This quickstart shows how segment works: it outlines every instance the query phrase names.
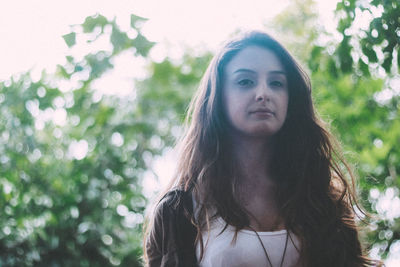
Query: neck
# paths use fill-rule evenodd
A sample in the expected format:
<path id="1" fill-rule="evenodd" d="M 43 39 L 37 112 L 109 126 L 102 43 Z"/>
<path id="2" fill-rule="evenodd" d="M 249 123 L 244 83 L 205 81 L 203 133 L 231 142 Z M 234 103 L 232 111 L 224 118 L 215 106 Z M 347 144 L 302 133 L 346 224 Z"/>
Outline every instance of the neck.
<path id="1" fill-rule="evenodd" d="M 270 169 L 269 165 L 273 152 L 273 144 L 272 139 L 237 136 L 232 136 L 233 151 L 234 157 L 239 165 L 241 180 L 247 183 L 262 180 L 270 180 Z"/>
<path id="2" fill-rule="evenodd" d="M 275 181 L 272 178 L 270 167 L 270 161 L 273 156 L 274 144 L 273 140 L 264 138 L 237 137 L 232 139 L 233 155 L 237 163 L 238 185 L 236 198 L 249 216 L 250 224 L 260 230 L 271 229 L 281 229 L 283 224 L 279 212 L 278 205 L 276 201 L 276 195 L 277 189 Z"/>

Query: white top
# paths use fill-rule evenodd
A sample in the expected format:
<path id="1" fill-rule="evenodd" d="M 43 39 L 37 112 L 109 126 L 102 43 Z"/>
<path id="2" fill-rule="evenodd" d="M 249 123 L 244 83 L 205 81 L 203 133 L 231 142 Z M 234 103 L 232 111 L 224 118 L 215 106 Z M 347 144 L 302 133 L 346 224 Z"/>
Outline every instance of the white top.
<path id="1" fill-rule="evenodd" d="M 219 267 L 223 266 L 236 267 L 241 267 L 245 266 L 250 267 L 257 267 L 270 266 L 266 257 L 265 253 L 255 232 L 248 230 L 239 230 L 236 242 L 233 242 L 235 230 L 234 226 L 228 226 L 226 230 L 222 233 L 221 232 L 225 225 L 225 221 L 220 217 L 211 223 L 210 233 L 203 233 L 203 240 L 205 247 L 203 258 L 199 264 L 202 267 Z M 281 262 L 286 240 L 287 231 L 285 230 L 270 232 L 257 232 L 261 239 L 272 263 L 274 267 L 279 267 Z M 289 267 L 297 267 L 302 266 L 298 263 L 299 257 L 299 253 L 296 247 L 300 249 L 300 243 L 297 237 L 291 232 L 288 240 L 286 252 L 282 266 Z M 200 254 L 200 242 L 198 242 L 196 249 L 196 255 L 199 260 Z"/>

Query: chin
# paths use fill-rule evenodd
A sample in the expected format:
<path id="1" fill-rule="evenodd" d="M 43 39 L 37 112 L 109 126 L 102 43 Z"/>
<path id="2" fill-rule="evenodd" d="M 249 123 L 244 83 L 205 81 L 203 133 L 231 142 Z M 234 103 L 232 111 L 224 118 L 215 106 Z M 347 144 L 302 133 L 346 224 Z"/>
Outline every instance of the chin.
<path id="1" fill-rule="evenodd" d="M 244 134 L 249 137 L 262 138 L 269 138 L 274 136 L 279 130 L 263 129 L 253 129 L 253 130 L 245 132 Z"/>
<path id="2" fill-rule="evenodd" d="M 254 125 L 246 127 L 233 127 L 231 126 L 230 132 L 238 137 L 247 138 L 258 138 L 256 139 L 264 138 L 268 139 L 272 137 L 278 133 L 281 128 L 282 127 L 271 127 L 271 125 L 263 125 L 257 124 L 259 125 Z"/>

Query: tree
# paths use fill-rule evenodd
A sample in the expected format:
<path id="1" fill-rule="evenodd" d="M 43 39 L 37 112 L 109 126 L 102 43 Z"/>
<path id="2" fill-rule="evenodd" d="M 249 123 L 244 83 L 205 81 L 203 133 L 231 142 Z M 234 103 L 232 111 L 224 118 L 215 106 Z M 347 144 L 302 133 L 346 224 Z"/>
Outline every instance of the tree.
<path id="1" fill-rule="evenodd" d="M 351 72 L 354 64 L 361 70 L 364 75 L 369 75 L 370 69 L 381 68 L 388 74 L 392 73 L 392 69 L 399 70 L 394 65 L 400 66 L 400 22 L 398 18 L 400 11 L 400 5 L 398 1 L 394 0 L 372 0 L 368 1 L 354 0 L 342 0 L 337 5 L 336 11 L 339 18 L 339 22 L 337 28 L 343 39 L 342 40 L 336 51 L 341 70 L 344 72 Z M 361 19 L 365 19 L 370 20 L 369 26 L 362 28 L 357 27 Z"/>
<path id="2" fill-rule="evenodd" d="M 357 114 L 352 121 L 348 119 L 348 125 L 353 125 L 352 130 L 343 131 L 343 136 L 352 141 L 360 156 L 360 176 L 365 177 L 361 182 L 364 190 L 362 195 L 369 200 L 369 210 L 379 213 L 380 219 L 372 220 L 370 238 L 374 242 L 373 253 L 386 257 L 392 246 L 399 242 L 400 236 L 400 214 L 395 207 L 400 205 L 399 191 L 400 183 L 399 175 L 400 167 L 400 150 L 398 145 L 400 141 L 400 134 L 399 110 L 400 94 L 397 89 L 399 76 L 398 72 L 400 64 L 400 21 L 398 17 L 400 6 L 398 2 L 393 0 L 384 1 L 374 0 L 370 1 L 344 0 L 338 3 L 336 11 L 339 18 L 338 31 L 343 38 L 334 54 L 337 59 L 337 65 L 342 73 L 352 73 L 353 80 L 352 100 L 348 103 L 353 109 L 353 115 Z M 362 27 L 357 26 L 360 19 L 369 20 L 369 24 Z M 362 112 L 356 112 L 356 107 L 363 101 Z M 360 100 L 360 95 L 355 92 L 364 91 L 365 100 Z M 383 80 L 379 83 L 370 83 L 378 78 Z M 393 205 L 392 209 L 387 207 L 389 203 Z M 347 114 L 341 114 L 344 118 Z"/>
<path id="3" fill-rule="evenodd" d="M 287 47 L 294 46 L 297 57 L 309 70 L 313 86 L 313 97 L 320 115 L 329 125 L 342 144 L 346 157 L 353 165 L 358 177 L 361 200 L 366 209 L 374 215 L 366 229 L 367 235 L 366 244 L 371 244 L 373 257 L 387 257 L 390 247 L 397 242 L 400 236 L 399 212 L 388 207 L 388 203 L 400 205 L 399 191 L 400 183 L 399 175 L 400 157 L 399 145 L 400 140 L 399 103 L 399 94 L 396 90 L 396 66 L 390 64 L 395 63 L 394 57 L 399 46 L 399 38 L 394 36 L 399 32 L 398 5 L 395 1 L 341 1 L 336 8 L 339 19 L 338 30 L 343 39 L 338 41 L 322 28 L 316 28 L 318 18 L 315 14 L 312 1 L 293 1 L 291 5 L 273 21 L 274 27 L 285 33 L 285 40 L 289 40 Z M 357 29 L 357 16 L 360 16 L 362 11 L 367 14 L 372 14 L 369 29 Z M 380 54 L 374 62 L 368 60 Z M 385 72 L 389 73 L 386 77 L 381 74 Z M 376 9 L 381 11 L 378 15 Z M 320 36 L 325 37 L 321 41 Z"/>
<path id="4" fill-rule="evenodd" d="M 136 33 L 134 39 L 121 31 L 116 23 L 100 15 L 88 17 L 82 25 L 73 27 L 84 31 L 81 35 L 74 31 L 64 36 L 66 43 L 72 47 L 80 35 L 89 36 L 92 42 L 108 33 L 111 50 L 92 52 L 80 60 L 68 55 L 65 65 L 58 65 L 58 72 L 54 75 L 43 73 L 40 81 L 33 81 L 29 73 L 11 79 L 0 84 L 0 106 L 2 113 L 0 122 L 1 138 L 0 202 L 5 211 L 0 216 L 0 265 L 13 266 L 108 266 L 112 265 L 141 266 L 141 226 L 147 201 L 142 194 L 141 178 L 152 155 L 161 153 L 162 147 L 150 145 L 157 123 L 148 119 L 141 111 L 141 106 L 134 98 L 118 99 L 114 96 L 104 96 L 91 89 L 92 83 L 113 67 L 113 59 L 124 51 L 129 51 L 139 57 L 145 57 L 153 45 L 140 33 L 140 25 L 145 19 L 131 15 L 131 31 Z"/>

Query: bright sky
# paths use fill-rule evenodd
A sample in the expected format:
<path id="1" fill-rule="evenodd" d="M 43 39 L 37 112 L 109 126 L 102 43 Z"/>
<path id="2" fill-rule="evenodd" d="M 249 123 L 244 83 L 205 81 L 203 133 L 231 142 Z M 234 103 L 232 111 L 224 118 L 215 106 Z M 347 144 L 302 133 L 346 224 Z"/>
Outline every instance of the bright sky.
<path id="1" fill-rule="evenodd" d="M 119 25 L 124 29 L 129 28 L 130 13 L 149 18 L 142 32 L 152 41 L 168 43 L 172 47 L 178 47 L 184 44 L 192 46 L 205 45 L 209 48 L 213 49 L 237 29 L 252 29 L 263 28 L 263 23 L 277 14 L 288 5 L 289 0 L 276 1 L 272 0 L 221 0 L 217 1 L 209 0 L 198 1 L 186 0 L 118 0 L 114 1 L 104 0 L 73 0 L 65 1 L 43 0 L 38 1 L 26 0 L 2 0 L 0 4 L 0 80 L 7 79 L 13 74 L 34 68 L 39 71 L 45 68 L 51 71 L 57 63 L 63 63 L 68 49 L 61 36 L 70 32 L 70 25 L 82 23 L 87 16 L 99 13 L 109 18 L 116 17 Z M 326 26 L 333 25 L 333 10 L 338 0 L 320 1 L 318 5 L 321 16 L 325 21 Z"/>
<path id="2" fill-rule="evenodd" d="M 66 1 L 44 0 L 2 0 L 0 4 L 0 81 L 7 79 L 14 74 L 32 69 L 38 74 L 44 68 L 51 72 L 57 64 L 64 63 L 65 55 L 70 53 L 61 36 L 70 32 L 70 25 L 82 23 L 87 16 L 99 13 L 110 19 L 116 17 L 118 23 L 122 29 L 128 29 L 130 22 L 130 14 L 135 14 L 149 19 L 143 29 L 144 35 L 152 41 L 165 44 L 173 48 L 167 52 L 172 54 L 184 45 L 196 47 L 204 46 L 210 49 L 214 49 L 231 34 L 238 29 L 264 29 L 263 24 L 288 6 L 290 0 L 217 0 L 117 0 L 72 0 Z M 173 171 L 174 151 L 170 150 L 153 163 L 159 179 L 151 178 L 149 173 L 147 188 L 152 188 L 166 184 Z M 131 90 L 130 79 L 124 86 L 123 81 L 128 74 L 124 73 L 127 69 L 138 68 L 138 63 L 128 57 L 121 56 L 116 64 L 115 73 L 120 72 L 123 76 L 105 75 L 101 83 L 108 88 L 107 84 L 121 81 L 121 90 Z M 321 21 L 327 30 L 332 32 L 336 24 L 333 17 L 333 11 L 338 0 L 316 0 Z M 389 266 L 400 266 L 400 258 L 393 257 L 385 263 Z M 392 255 L 400 254 L 400 242 L 397 242 Z M 165 50 L 159 48 L 160 53 L 165 55 Z"/>

